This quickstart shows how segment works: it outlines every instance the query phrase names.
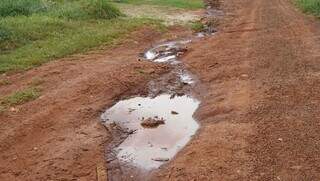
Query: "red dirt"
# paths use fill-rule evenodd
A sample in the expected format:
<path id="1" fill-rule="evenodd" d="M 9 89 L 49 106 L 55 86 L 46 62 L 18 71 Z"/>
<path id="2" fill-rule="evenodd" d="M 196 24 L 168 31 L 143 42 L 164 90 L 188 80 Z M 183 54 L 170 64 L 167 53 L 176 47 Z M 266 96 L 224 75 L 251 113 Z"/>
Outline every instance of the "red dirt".
<path id="1" fill-rule="evenodd" d="M 305 16 L 294 7 L 290 0 L 226 0 L 220 5 L 226 14 L 220 26 L 219 33 L 214 36 L 192 44 L 187 54 L 183 59 L 190 71 L 197 75 L 207 92 L 199 95 L 203 102 L 196 115 L 201 125 L 201 129 L 191 142 L 170 162 L 152 175 L 152 180 L 310 180 L 320 180 L 320 174 L 320 115 L 320 23 L 310 17 Z M 135 33 L 133 39 L 122 45 L 95 53 L 73 57 L 68 60 L 55 61 L 26 72 L 9 76 L 10 80 L 13 84 L 0 87 L 0 94 L 4 95 L 27 86 L 35 76 L 44 80 L 41 86 L 42 96 L 36 100 L 17 107 L 18 112 L 6 112 L 0 116 L 0 180 L 96 180 L 96 168 L 104 165 L 104 146 L 110 142 L 110 136 L 98 121 L 100 113 L 122 96 L 144 92 L 143 84 L 165 72 L 167 67 L 137 60 L 137 54 L 149 46 L 161 35 L 147 28 Z M 180 30 L 175 29 L 173 34 L 183 34 Z"/>
<path id="2" fill-rule="evenodd" d="M 39 79 L 43 82 L 40 86 L 42 96 L 36 100 L 20 106 L 16 106 L 17 112 L 8 111 L 0 115 L 1 124 L 0 145 L 0 180 L 70 180 L 75 179 L 96 180 L 96 167 L 103 167 L 105 162 L 104 153 L 105 145 L 110 139 L 109 135 L 98 119 L 104 109 L 114 103 L 119 97 L 131 94 L 132 90 L 138 91 L 144 89 L 143 85 L 163 72 L 168 71 L 165 66 L 156 65 L 145 61 L 138 61 L 137 55 L 150 45 L 160 33 L 147 28 L 132 34 L 133 38 L 114 48 L 92 52 L 86 55 L 78 55 L 62 60 L 52 62 L 45 65 L 23 73 L 8 76 L 11 85 L 0 87 L 0 95 L 6 95 L 16 90 L 29 86 L 35 78 Z"/>
<path id="3" fill-rule="evenodd" d="M 207 88 L 207 94 L 202 97 L 202 105 L 197 113 L 197 117 L 202 127 L 198 134 L 188 146 L 176 156 L 176 159 L 166 166 L 155 175 L 154 180 L 298 180 L 320 180 L 320 123 L 320 28 L 320 22 L 299 12 L 289 0 L 225 0 L 222 6 L 227 15 L 225 20 L 220 27 L 220 31 L 216 36 L 192 45 L 193 50 L 184 59 L 186 64 L 193 73 L 197 74 L 200 80 Z"/>

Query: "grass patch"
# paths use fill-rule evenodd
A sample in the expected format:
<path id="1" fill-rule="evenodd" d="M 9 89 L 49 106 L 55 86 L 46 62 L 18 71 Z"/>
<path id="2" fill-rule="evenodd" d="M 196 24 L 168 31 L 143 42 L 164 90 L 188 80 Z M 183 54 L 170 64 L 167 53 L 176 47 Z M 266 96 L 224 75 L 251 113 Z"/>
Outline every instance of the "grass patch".
<path id="1" fill-rule="evenodd" d="M 144 25 L 151 25 L 158 26 L 159 24 L 153 20 L 140 18 L 136 19 L 130 18 L 124 18 L 108 20 L 76 21 L 61 20 L 61 19 L 47 17 L 44 23 L 42 17 L 33 16 L 31 17 L 22 17 L 4 20 L 0 20 L 0 23 L 5 20 L 8 27 L 11 25 L 16 33 L 17 36 L 21 36 L 21 38 L 17 37 L 18 41 L 13 38 L 14 45 L 10 42 L 8 48 L 15 47 L 15 48 L 0 55 L 0 73 L 11 71 L 23 70 L 37 66 L 38 66 L 53 59 L 60 58 L 72 54 L 86 51 L 101 44 L 110 45 L 126 34 Z M 18 24 L 25 24 L 27 27 L 21 29 L 15 26 Z M 34 30 L 32 31 L 24 31 L 29 28 Z M 22 35 L 26 32 L 26 36 Z"/>
<path id="2" fill-rule="evenodd" d="M 204 7 L 204 4 L 202 0 L 113 0 L 113 2 L 116 2 L 134 4 L 138 5 L 145 4 L 156 5 L 163 6 L 167 6 L 179 8 L 195 10 L 193 9 L 199 9 Z"/>
<path id="3" fill-rule="evenodd" d="M 39 0 L 1 0 L 0 7 L 0 17 L 13 16 L 18 16 L 22 15 L 26 16 L 30 15 L 34 13 L 46 11 L 48 7 L 45 1 Z"/>
<path id="4" fill-rule="evenodd" d="M 52 9 L 48 14 L 51 16 L 62 18 L 73 19 L 83 19 L 81 20 L 88 19 L 110 19 L 115 18 L 122 15 L 122 14 L 117 8 L 112 5 L 106 0 L 79 0 L 77 1 L 70 1 L 56 2 L 52 8 Z"/>
<path id="5" fill-rule="evenodd" d="M 25 90 L 18 91 L 6 97 L 2 98 L 0 102 L 0 106 L 3 108 L 13 106 L 22 104 L 27 102 L 30 101 L 34 100 L 40 96 L 40 92 L 39 89 L 32 87 L 31 88 L 23 89 Z"/>
<path id="6" fill-rule="evenodd" d="M 320 18 L 320 0 L 296 0 L 298 5 L 304 12 L 313 14 Z"/>
<path id="7" fill-rule="evenodd" d="M 199 32 L 203 31 L 205 27 L 204 28 L 204 24 L 199 21 L 195 21 L 197 22 L 192 22 L 190 25 L 192 30 L 195 32 Z"/>
<path id="8" fill-rule="evenodd" d="M 121 12 L 106 0 L 74 0 L 70 1 L 60 0 L 3 0 L 0 4 L 0 12 L 3 16 L 0 20 L 0 73 L 4 73 L 10 71 L 16 71 L 25 70 L 42 64 L 54 59 L 64 57 L 71 54 L 83 52 L 102 44 L 110 45 L 120 38 L 142 26 L 147 25 L 159 25 L 159 21 L 143 18 L 131 18 L 122 16 Z M 19 10 L 23 7 L 29 9 L 25 11 Z"/>

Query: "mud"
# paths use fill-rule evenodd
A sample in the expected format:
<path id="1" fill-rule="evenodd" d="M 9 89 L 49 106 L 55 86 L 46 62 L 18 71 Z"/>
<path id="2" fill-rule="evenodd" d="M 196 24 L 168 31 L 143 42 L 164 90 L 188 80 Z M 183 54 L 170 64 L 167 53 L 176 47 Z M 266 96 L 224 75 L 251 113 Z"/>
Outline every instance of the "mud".
<path id="1" fill-rule="evenodd" d="M 113 133 L 113 137 L 120 135 L 120 139 L 116 138 L 113 144 L 109 145 L 107 153 L 107 157 L 111 158 L 108 164 L 108 174 L 113 176 L 108 180 L 118 180 L 122 178 L 127 178 L 132 176 L 133 179 L 142 179 L 141 175 L 148 175 L 150 170 L 159 168 L 163 164 L 172 159 L 177 152 L 184 147 L 196 132 L 199 126 L 193 117 L 193 115 L 200 103 L 200 102 L 191 96 L 192 90 L 196 82 L 192 75 L 187 71 L 179 59 L 187 50 L 186 44 L 192 41 L 188 39 L 186 40 L 170 41 L 159 44 L 151 48 L 141 55 L 145 61 L 151 61 L 155 63 L 165 64 L 170 67 L 170 71 L 158 78 L 149 82 L 147 87 L 148 91 L 147 97 L 142 97 L 138 96 L 120 101 L 106 111 L 101 118 L 112 134 L 114 128 L 110 128 L 110 125 L 116 125 L 117 131 Z"/>
<path id="2" fill-rule="evenodd" d="M 130 130 L 131 134 L 114 150 L 117 154 L 116 156 L 123 165 L 130 164 L 139 168 L 140 169 L 148 170 L 158 168 L 163 162 L 154 159 L 159 158 L 165 158 L 170 159 L 190 140 L 191 136 L 195 134 L 199 126 L 192 116 L 200 102 L 188 96 L 173 96 L 165 93 L 154 98 L 146 97 L 137 97 L 130 99 L 121 101 L 106 111 L 102 116 L 102 120 L 104 120 L 106 124 L 116 124 L 124 130 Z M 146 127 L 141 125 L 144 121 L 144 119 L 162 120 L 161 124 L 155 123 L 154 125 Z M 171 114 L 173 110 L 180 113 L 178 114 Z"/>
<path id="3" fill-rule="evenodd" d="M 178 151 L 184 147 L 196 132 L 199 126 L 192 116 L 201 102 L 193 97 L 195 85 L 200 85 L 196 77 L 187 70 L 180 59 L 188 50 L 188 45 L 193 42 L 199 41 L 199 36 L 190 36 L 171 41 L 165 41 L 154 45 L 143 53 L 139 54 L 142 60 L 149 61 L 160 64 L 165 64 L 170 67 L 170 71 L 158 78 L 148 83 L 148 97 L 143 97 L 139 96 L 120 101 L 106 111 L 101 117 L 105 125 L 110 128 L 110 125 L 116 125 L 117 129 L 123 130 L 120 139 L 115 139 L 114 143 L 108 146 L 107 157 L 111 157 L 111 163 L 108 163 L 108 174 L 113 176 L 108 180 L 115 180 L 131 178 L 141 180 L 141 175 L 147 176 L 152 169 L 156 169 L 173 158 Z M 213 23 L 202 32 L 204 36 L 211 36 L 216 30 L 211 29 Z M 213 14 L 208 13 L 205 17 L 212 18 Z"/>

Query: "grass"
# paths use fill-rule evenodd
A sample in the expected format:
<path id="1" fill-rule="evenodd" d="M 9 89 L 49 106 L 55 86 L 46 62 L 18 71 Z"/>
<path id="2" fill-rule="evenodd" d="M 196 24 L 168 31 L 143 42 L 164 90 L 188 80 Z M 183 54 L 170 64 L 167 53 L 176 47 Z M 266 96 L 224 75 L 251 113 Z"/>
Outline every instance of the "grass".
<path id="1" fill-rule="evenodd" d="M 192 22 L 190 25 L 192 30 L 195 32 L 200 32 L 204 30 L 204 24 L 199 21 L 195 21 L 197 22 Z"/>
<path id="2" fill-rule="evenodd" d="M 37 12 L 47 11 L 47 4 L 40 0 L 1 0 L 0 9 L 0 17 L 12 16 L 16 16 L 23 15 L 27 16 Z"/>
<path id="3" fill-rule="evenodd" d="M 34 41 L 28 41 L 31 43 L 25 43 L 29 40 L 18 42 L 22 44 L 15 44 L 16 48 L 8 53 L 0 55 L 0 72 L 14 71 L 28 69 L 40 65 L 53 59 L 60 58 L 72 54 L 86 51 L 101 44 L 110 45 L 126 34 L 146 24 L 150 25 L 154 24 L 156 27 L 157 23 L 151 20 L 142 18 L 136 19 L 127 18 L 121 19 L 93 21 L 88 22 L 86 21 L 71 21 L 49 18 L 46 20 L 47 26 L 39 26 L 32 28 L 38 31 L 27 31 L 31 34 L 27 35 L 32 38 L 35 33 Z M 22 17 L 21 25 L 24 21 L 27 27 L 30 21 L 36 21 L 33 25 L 43 20 L 41 17 Z M 17 22 L 17 18 L 8 21 L 7 25 L 14 24 Z M 21 33 L 23 33 L 25 29 L 21 29 Z M 18 26 L 15 30 L 19 29 Z"/>
<path id="4" fill-rule="evenodd" d="M 156 5 L 163 6 L 167 6 L 179 8 L 195 10 L 193 9 L 199 9 L 204 7 L 204 4 L 202 0 L 113 0 L 113 2 L 117 2 L 133 4 L 139 5 L 144 4 Z"/>
<path id="5" fill-rule="evenodd" d="M 296 0 L 298 5 L 304 12 L 313 14 L 318 17 L 320 18 L 320 0 Z"/>
<path id="6" fill-rule="evenodd" d="M 31 87 L 26 89 L 18 91 L 17 91 L 8 96 L 5 97 L 1 99 L 0 104 L 1 109 L 5 109 L 7 107 L 18 105 L 25 103 L 29 101 L 34 100 L 40 96 L 40 90 L 34 87 Z"/>
<path id="7" fill-rule="evenodd" d="M 0 19 L 0 73 L 4 73 L 10 71 L 19 71 L 28 69 L 42 64 L 54 59 L 64 57 L 71 54 L 84 52 L 92 48 L 104 44 L 109 46 L 130 32 L 144 25 L 159 25 L 158 21 L 144 18 L 136 18 L 124 17 L 118 9 L 108 3 L 107 0 L 75 0 L 71 1 L 57 0 L 51 1 L 41 0 L 20 0 L 14 1 L 8 0 L 4 0 L 5 3 L 0 2 L 0 14 L 3 16 Z M 25 4 L 25 7 L 20 6 Z"/>

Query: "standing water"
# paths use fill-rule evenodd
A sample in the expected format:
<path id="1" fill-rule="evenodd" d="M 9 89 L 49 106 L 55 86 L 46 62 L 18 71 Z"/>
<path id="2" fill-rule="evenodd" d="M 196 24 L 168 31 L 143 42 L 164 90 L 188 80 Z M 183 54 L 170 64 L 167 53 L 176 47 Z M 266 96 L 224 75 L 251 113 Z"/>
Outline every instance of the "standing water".
<path id="1" fill-rule="evenodd" d="M 137 167 L 148 170 L 157 168 L 165 162 L 170 160 L 179 150 L 181 148 L 185 146 L 190 139 L 196 132 L 199 126 L 192 116 L 200 102 L 186 95 L 182 96 L 172 96 L 168 94 L 163 94 L 154 98 L 146 97 L 137 97 L 130 99 L 121 101 L 109 109 L 101 116 L 106 122 L 115 121 L 122 127 L 129 130 L 134 130 L 134 134 L 129 135 L 116 149 L 118 153 L 117 157 L 120 161 L 131 164 Z M 163 120 L 165 124 L 157 125 L 154 127 L 146 127 L 141 124 L 147 119 Z"/>
<path id="2" fill-rule="evenodd" d="M 161 80 L 151 81 L 148 85 L 150 97 L 135 97 L 130 99 L 122 100 L 106 111 L 101 117 L 105 124 L 115 124 L 123 130 L 129 130 L 130 134 L 115 147 L 112 151 L 121 165 L 130 165 L 139 169 L 146 170 L 154 169 L 171 160 L 178 151 L 185 146 L 198 129 L 199 125 L 193 117 L 193 115 L 200 103 L 198 100 L 187 94 L 191 92 L 182 91 L 181 87 L 191 87 L 195 82 L 192 75 L 187 72 L 178 57 L 182 55 L 187 49 L 185 45 L 191 42 L 191 40 L 182 40 L 163 43 L 153 47 L 144 53 L 144 59 L 158 63 L 164 63 L 168 64 L 172 67 L 172 71 L 166 76 L 160 77 Z M 165 82 L 161 86 L 159 82 Z M 158 92 L 167 92 L 161 94 Z M 177 81 L 172 81 L 173 78 Z"/>
<path id="3" fill-rule="evenodd" d="M 101 117 L 107 127 L 112 124 L 116 130 L 113 136 L 113 142 L 111 148 L 107 149 L 108 174 L 117 181 L 121 177 L 127 179 L 127 175 L 134 179 L 133 175 L 140 176 L 147 171 L 158 168 L 163 164 L 171 160 L 179 150 L 183 148 L 197 131 L 199 126 L 193 116 L 199 105 L 200 101 L 191 96 L 192 90 L 195 86 L 196 81 L 193 75 L 189 73 L 179 59 L 180 56 L 187 51 L 186 45 L 192 41 L 190 39 L 185 40 L 166 42 L 153 47 L 146 51 L 143 55 L 144 59 L 152 62 L 168 64 L 172 69 L 172 71 L 162 76 L 158 79 L 150 81 L 148 86 L 149 92 L 149 97 L 141 97 L 139 96 L 120 101 L 103 113 Z M 121 131 L 119 136 L 119 127 Z"/>

